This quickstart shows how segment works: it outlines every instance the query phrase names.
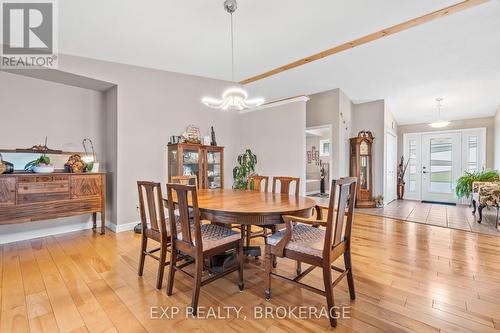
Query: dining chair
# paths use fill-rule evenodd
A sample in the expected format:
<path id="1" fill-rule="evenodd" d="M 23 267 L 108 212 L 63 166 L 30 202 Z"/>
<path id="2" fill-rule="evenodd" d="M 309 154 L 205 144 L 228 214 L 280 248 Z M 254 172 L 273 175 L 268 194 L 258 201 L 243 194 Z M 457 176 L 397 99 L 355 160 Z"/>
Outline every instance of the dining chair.
<path id="1" fill-rule="evenodd" d="M 169 230 L 166 224 L 166 219 L 164 211 L 162 191 L 160 183 L 145 181 L 137 181 L 138 188 L 139 204 L 142 231 L 141 234 L 141 252 L 139 262 L 138 273 L 139 277 L 143 275 L 145 257 L 148 256 L 158 260 L 159 264 L 158 267 L 156 288 L 161 290 L 163 278 L 164 269 L 169 263 L 166 259 L 166 253 L 171 244 L 171 239 Z M 159 247 L 148 251 L 147 246 L 149 239 L 159 243 Z M 161 256 L 153 254 L 159 251 Z"/>
<path id="2" fill-rule="evenodd" d="M 190 185 L 195 185 L 197 189 L 198 187 L 199 189 L 198 180 L 198 179 L 196 175 L 188 175 L 186 176 L 172 176 L 171 178 L 171 182 L 175 184 Z"/>
<path id="3" fill-rule="evenodd" d="M 266 273 L 267 277 L 265 297 L 268 301 L 271 297 L 271 281 L 273 277 L 306 289 L 326 297 L 330 322 L 331 326 L 336 327 L 335 309 L 333 289 L 346 275 L 351 300 L 355 300 L 355 292 L 351 259 L 351 232 L 357 179 L 353 177 L 332 180 L 329 208 L 320 206 L 316 207 L 317 219 L 310 219 L 286 215 L 282 217 L 286 224 L 286 229 L 269 237 L 266 246 Z M 292 279 L 273 272 L 272 265 L 273 255 L 298 261 L 309 264 L 308 268 Z M 324 291 L 312 286 L 299 282 L 307 275 L 317 267 L 323 268 L 323 275 Z M 334 266 L 333 262 L 343 255 L 345 269 Z M 339 276 L 332 282 L 332 270 L 339 272 Z M 323 208 L 328 208 L 327 218 L 323 219 Z"/>
<path id="4" fill-rule="evenodd" d="M 247 190 L 259 192 L 268 192 L 269 176 L 251 175 L 247 177 Z M 242 233 L 245 243 L 244 245 L 248 248 L 250 247 L 250 240 L 254 238 L 261 237 L 265 238 L 267 235 L 266 228 L 262 226 L 262 231 L 253 233 L 252 230 L 252 225 L 248 224 L 244 225 L 239 226 L 235 226 L 234 228 L 240 229 Z M 251 255 L 255 254 L 257 259 L 260 254 L 260 246 L 258 251 L 249 251 Z"/>
<path id="5" fill-rule="evenodd" d="M 250 175 L 252 176 L 248 176 L 247 183 L 247 190 L 251 190 L 261 192 L 261 191 L 266 192 L 268 192 L 268 186 L 269 178 L 268 176 Z M 261 184 L 264 183 L 264 185 Z"/>
<path id="6" fill-rule="evenodd" d="M 295 195 L 299 196 L 300 184 L 300 178 L 292 177 L 279 176 L 275 176 L 274 178 L 273 176 L 273 187 L 272 192 L 275 193 L 277 192 L 277 186 L 278 182 L 280 185 L 280 189 L 279 193 L 284 194 L 291 194 L 290 191 L 290 186 L 294 181 L 295 183 Z"/>
<path id="7" fill-rule="evenodd" d="M 196 186 L 173 184 L 167 184 L 167 191 L 170 221 L 170 231 L 172 235 L 172 242 L 171 249 L 172 255 L 168 277 L 167 296 L 172 295 L 175 272 L 180 271 L 193 279 L 193 286 L 191 307 L 194 315 L 196 315 L 200 289 L 204 285 L 235 271 L 239 271 L 239 288 L 241 292 L 244 288 L 243 275 L 243 254 L 241 234 L 232 230 L 215 224 L 204 223 L 200 220 Z M 238 264 L 220 273 L 205 265 L 205 259 L 209 259 L 218 254 L 227 254 L 231 252 L 236 253 Z M 184 255 L 194 260 L 184 262 L 178 266 L 176 262 L 179 255 Z M 194 275 L 182 269 L 194 262 L 195 267 Z M 174 213 L 176 205 L 179 212 L 178 222 L 180 227 L 176 226 Z M 202 272 L 207 269 L 211 275 L 202 282 Z M 190 215 L 190 203 L 193 211 Z"/>

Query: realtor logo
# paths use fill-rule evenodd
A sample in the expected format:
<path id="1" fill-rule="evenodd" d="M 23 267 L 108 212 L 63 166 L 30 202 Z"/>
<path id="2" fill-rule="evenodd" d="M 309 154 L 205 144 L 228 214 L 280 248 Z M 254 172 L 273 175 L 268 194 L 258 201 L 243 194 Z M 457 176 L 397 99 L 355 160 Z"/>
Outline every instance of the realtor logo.
<path id="1" fill-rule="evenodd" d="M 2 34 L 2 49 L 0 67 L 17 68 L 54 68 L 57 57 L 55 55 L 55 9 L 55 3 L 49 0 L 45 1 L 31 2 L 23 2 L 1 1 Z"/>

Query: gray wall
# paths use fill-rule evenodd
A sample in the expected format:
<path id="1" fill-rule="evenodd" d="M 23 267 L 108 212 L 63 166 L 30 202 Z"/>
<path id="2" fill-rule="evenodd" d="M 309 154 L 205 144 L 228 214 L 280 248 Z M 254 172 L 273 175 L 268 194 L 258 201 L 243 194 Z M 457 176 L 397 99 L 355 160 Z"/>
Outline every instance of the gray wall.
<path id="1" fill-rule="evenodd" d="M 471 128 L 486 128 L 486 168 L 494 168 L 495 160 L 496 156 L 500 156 L 500 154 L 495 156 L 495 142 L 500 142 L 495 140 L 496 135 L 495 126 L 495 117 L 489 117 L 485 118 L 481 118 L 462 120 L 456 120 L 451 122 L 444 130 L 464 129 Z M 410 125 L 398 125 L 398 154 L 399 159 L 403 153 L 403 134 L 408 133 L 430 132 L 435 131 L 441 131 L 444 129 L 436 129 L 431 127 L 426 124 L 414 124 Z M 496 165 L 500 167 L 500 164 Z"/>
<path id="2" fill-rule="evenodd" d="M 257 172 L 258 174 L 270 176 L 270 181 L 273 176 L 289 176 L 301 178 L 301 189 L 303 194 L 305 187 L 305 146 L 306 102 L 298 101 L 292 103 L 260 110 L 250 112 L 242 114 L 239 119 L 241 138 L 241 149 L 243 152 L 246 148 L 250 148 L 258 156 Z"/>
<path id="3" fill-rule="evenodd" d="M 359 131 L 366 129 L 371 131 L 374 137 L 374 144 L 372 148 L 373 164 L 372 177 L 373 175 L 373 197 L 385 193 L 384 174 L 385 153 L 384 149 L 385 145 L 385 102 L 381 100 L 376 101 L 358 104 L 354 104 L 353 111 L 352 132 L 353 136 L 357 135 Z"/>
<path id="4" fill-rule="evenodd" d="M 339 150 L 340 144 L 339 126 L 340 122 L 340 88 L 328 91 L 311 95 L 309 101 L 307 102 L 306 123 L 307 128 L 319 126 L 331 126 L 332 129 L 330 138 L 331 146 L 332 161 L 330 167 L 330 171 L 331 179 L 338 179 L 342 174 L 341 169 L 343 169 L 341 161 L 336 157 L 341 155 Z"/>

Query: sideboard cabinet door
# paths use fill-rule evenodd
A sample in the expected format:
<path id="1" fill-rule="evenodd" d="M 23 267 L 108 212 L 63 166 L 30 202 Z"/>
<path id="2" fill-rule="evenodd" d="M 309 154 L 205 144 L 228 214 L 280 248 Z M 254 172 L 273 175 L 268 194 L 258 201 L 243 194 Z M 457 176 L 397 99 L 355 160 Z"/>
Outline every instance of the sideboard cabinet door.
<path id="1" fill-rule="evenodd" d="M 15 190 L 16 180 L 17 179 L 8 177 L 6 178 L 0 179 L 0 206 L 10 205 L 14 205 L 15 203 Z"/>
<path id="2" fill-rule="evenodd" d="M 91 176 L 86 175 L 84 176 L 73 175 L 71 178 L 71 199 L 83 198 L 91 196 L 101 196 L 101 175 Z"/>

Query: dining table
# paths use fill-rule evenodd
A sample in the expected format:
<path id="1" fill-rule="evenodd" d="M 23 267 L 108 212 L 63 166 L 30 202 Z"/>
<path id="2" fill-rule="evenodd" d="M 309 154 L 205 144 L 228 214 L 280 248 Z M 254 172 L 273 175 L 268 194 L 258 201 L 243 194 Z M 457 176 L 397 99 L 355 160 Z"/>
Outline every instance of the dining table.
<path id="1" fill-rule="evenodd" d="M 269 227 L 284 223 L 282 215 L 291 215 L 301 217 L 310 217 L 316 204 L 316 200 L 302 196 L 268 192 L 260 192 L 247 190 L 227 189 L 200 189 L 197 191 L 198 205 L 201 219 L 207 220 L 213 223 L 225 224 L 229 226 L 236 225 L 241 225 L 241 230 L 245 230 L 245 226 L 256 226 Z M 260 247 L 256 246 L 253 247 L 246 243 L 244 247 L 244 252 L 256 257 L 260 255 Z M 242 238 L 244 238 L 243 231 Z"/>

